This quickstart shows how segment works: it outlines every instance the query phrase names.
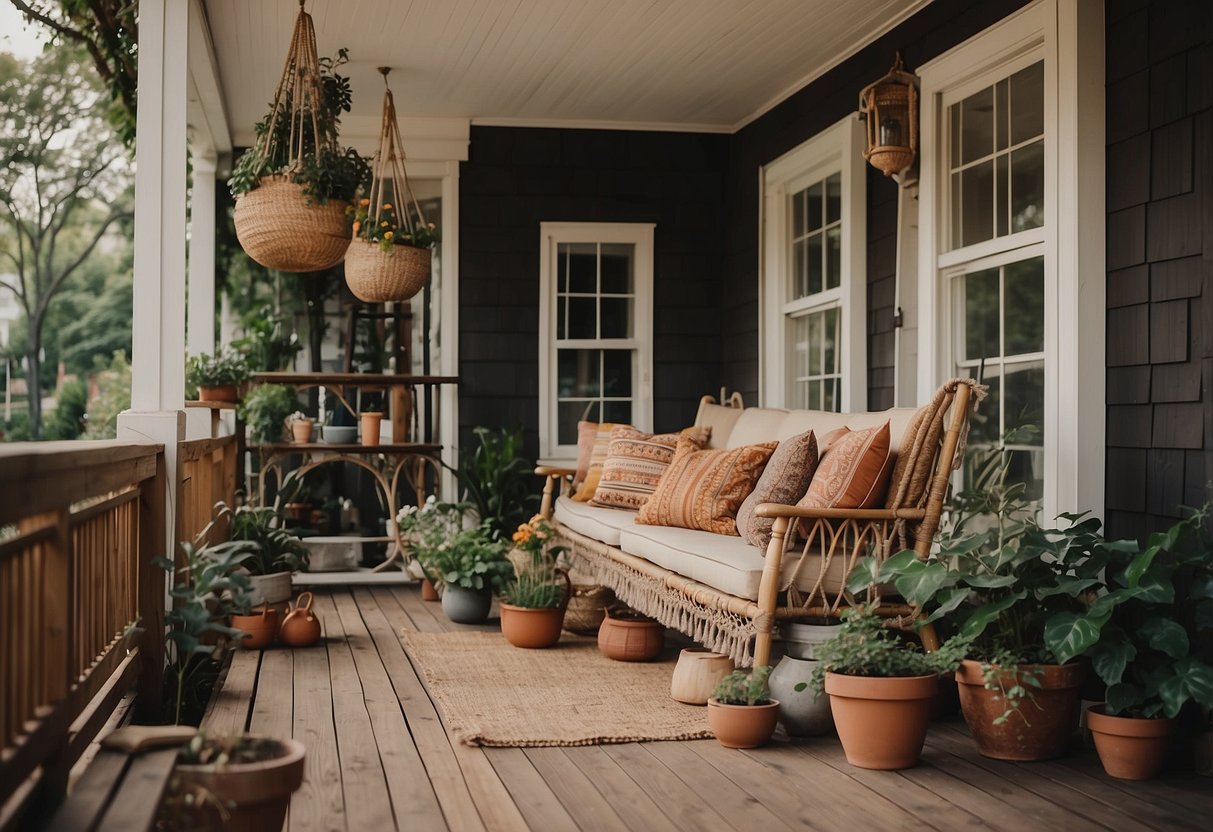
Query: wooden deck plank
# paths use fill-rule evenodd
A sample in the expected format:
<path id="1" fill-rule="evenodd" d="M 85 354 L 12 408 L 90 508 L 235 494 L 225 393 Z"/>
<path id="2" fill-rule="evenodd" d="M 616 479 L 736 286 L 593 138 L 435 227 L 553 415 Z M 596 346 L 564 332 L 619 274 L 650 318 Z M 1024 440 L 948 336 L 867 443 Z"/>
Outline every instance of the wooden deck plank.
<path id="1" fill-rule="evenodd" d="M 354 660 L 364 695 L 365 708 L 369 716 L 394 812 L 398 819 L 407 818 L 408 825 L 421 829 L 443 829 L 446 825 L 441 808 L 431 785 L 419 752 L 413 741 L 387 672 L 354 599 L 348 592 L 333 593 L 332 598 Z"/>
<path id="2" fill-rule="evenodd" d="M 560 749 L 567 757 L 587 778 L 610 804 L 629 829 L 651 832 L 678 832 L 685 827 L 667 816 L 659 803 L 639 788 L 618 763 L 604 752 L 603 746 L 586 746 Z"/>
<path id="3" fill-rule="evenodd" d="M 411 587 L 391 587 L 383 591 L 389 593 L 409 618 L 417 631 L 425 633 L 434 633 L 447 631 L 451 626 L 441 611 L 441 607 L 435 602 L 426 602 L 421 600 L 419 591 Z M 376 597 L 382 597 L 378 592 Z"/>
<path id="4" fill-rule="evenodd" d="M 651 765 L 652 756 L 638 743 L 601 746 L 605 753 L 617 763 L 645 793 L 655 800 L 660 800 L 663 811 L 682 826 L 707 829 L 727 827 L 727 821 L 714 809 L 706 804 L 673 772 L 663 765 Z"/>
<path id="5" fill-rule="evenodd" d="M 201 726 L 210 736 L 229 736 L 246 732 L 250 710 L 252 705 L 261 655 L 261 651 L 238 649 L 232 655 L 221 688 L 214 696 Z"/>
<path id="6" fill-rule="evenodd" d="M 166 788 L 178 752 L 177 748 L 144 751 L 133 758 L 117 793 L 97 828 L 98 832 L 140 832 L 151 829 L 163 794 Z"/>
<path id="7" fill-rule="evenodd" d="M 405 717 L 406 721 L 448 825 L 454 830 L 474 832 L 485 829 L 453 751 L 452 745 L 434 706 L 406 655 L 398 634 L 402 627 L 414 628 L 412 623 L 391 594 L 385 591 L 358 589 L 354 594 Z"/>
<path id="8" fill-rule="evenodd" d="M 100 817 L 115 788 L 122 778 L 131 757 L 125 752 L 102 749 L 94 757 L 72 789 L 69 799 L 62 804 L 52 817 L 45 832 L 90 832 Z"/>
<path id="9" fill-rule="evenodd" d="M 520 748 L 486 748 L 484 753 L 503 784 L 507 789 L 531 829 L 542 830 L 546 832 L 577 832 L 579 827 L 569 812 Z"/>
<path id="10" fill-rule="evenodd" d="M 383 766 L 365 700 L 365 695 L 350 647 L 348 634 L 344 630 L 332 594 L 326 593 L 315 598 L 314 610 L 324 621 L 329 637 L 326 641 L 333 703 L 333 716 L 339 752 L 339 762 L 347 828 L 355 829 L 391 829 L 395 821 Z"/>
<path id="11" fill-rule="evenodd" d="M 704 802 L 736 829 L 759 828 L 773 832 L 792 832 L 793 827 L 734 783 L 692 750 L 693 743 L 665 742 L 653 742 L 640 745 L 681 780 Z"/>
<path id="12" fill-rule="evenodd" d="M 294 705 L 294 651 L 287 649 L 272 649 L 263 653 L 257 681 L 257 693 L 252 709 L 249 725 L 250 732 L 277 738 L 288 738 L 292 736 Z"/>
<path id="13" fill-rule="evenodd" d="M 289 812 L 289 829 L 293 832 L 310 832 L 314 830 L 345 830 L 344 804 L 335 725 L 333 719 L 333 702 L 327 649 L 322 641 L 320 646 L 293 651 L 293 715 L 292 736 L 306 747 L 304 782 L 292 797 Z M 321 619 L 322 628 L 327 639 L 329 623 Z"/>
<path id="14" fill-rule="evenodd" d="M 524 749 L 527 758 L 561 802 L 579 828 L 596 832 L 629 832 L 629 828 L 615 811 L 614 807 L 604 798 L 581 770 L 572 764 L 561 748 L 550 747 Z"/>

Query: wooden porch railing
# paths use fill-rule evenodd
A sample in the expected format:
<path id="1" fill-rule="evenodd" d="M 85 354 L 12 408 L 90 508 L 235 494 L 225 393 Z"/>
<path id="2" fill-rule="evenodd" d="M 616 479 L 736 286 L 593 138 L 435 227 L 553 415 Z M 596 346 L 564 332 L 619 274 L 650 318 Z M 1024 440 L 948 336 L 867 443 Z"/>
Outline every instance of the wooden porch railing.
<path id="1" fill-rule="evenodd" d="M 180 477 L 178 496 L 178 540 L 193 542 L 212 520 L 216 502 L 223 501 L 230 505 L 234 502 L 237 485 L 237 468 L 239 449 L 236 435 L 194 440 L 179 443 L 178 458 Z M 226 536 L 226 530 L 218 523 L 208 533 L 206 539 L 199 542 L 212 543 L 222 541 Z"/>
<path id="2" fill-rule="evenodd" d="M 109 441 L 0 445 L 0 808 L 19 790 L 33 789 L 52 797 L 63 793 L 69 771 L 124 696 L 136 687 L 136 705 L 149 709 L 158 706 L 162 688 L 165 573 L 153 563 L 165 546 L 165 465 L 162 444 Z M 142 632 L 136 636 L 130 632 L 137 622 Z"/>

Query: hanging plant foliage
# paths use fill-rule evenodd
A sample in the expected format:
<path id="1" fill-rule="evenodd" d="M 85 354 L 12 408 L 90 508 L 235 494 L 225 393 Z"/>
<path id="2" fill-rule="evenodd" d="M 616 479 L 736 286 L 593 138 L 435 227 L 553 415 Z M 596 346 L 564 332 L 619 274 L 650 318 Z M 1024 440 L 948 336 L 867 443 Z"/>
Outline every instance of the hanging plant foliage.
<path id="1" fill-rule="evenodd" d="M 237 237 L 247 254 L 263 266 L 290 272 L 309 272 L 330 268 L 343 260 L 348 243 L 348 205 L 369 178 L 370 167 L 353 148 L 342 149 L 337 141 L 340 113 L 350 111 L 352 97 L 348 78 L 338 75 L 335 70 L 347 61 L 347 50 L 341 49 L 335 58 L 318 59 L 313 21 L 301 1 L 288 54 L 271 110 L 256 126 L 257 142 L 237 161 L 229 185 L 236 199 L 235 222 Z"/>
<path id="2" fill-rule="evenodd" d="M 387 85 L 388 68 L 382 66 L 379 71 L 384 75 L 385 89 L 379 144 L 373 162 L 373 174 L 369 196 L 360 200 L 354 210 L 353 239 L 346 256 L 345 273 L 351 293 L 366 302 L 405 301 L 416 295 L 428 282 L 431 271 L 431 248 L 440 240 L 436 224 L 428 222 L 409 184 L 392 92 Z"/>

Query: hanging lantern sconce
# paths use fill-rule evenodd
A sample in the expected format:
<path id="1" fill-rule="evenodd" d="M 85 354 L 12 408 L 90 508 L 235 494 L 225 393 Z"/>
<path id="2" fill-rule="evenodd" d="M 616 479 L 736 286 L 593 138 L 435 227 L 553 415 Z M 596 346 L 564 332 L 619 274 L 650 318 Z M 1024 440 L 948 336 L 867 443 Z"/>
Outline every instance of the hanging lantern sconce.
<path id="1" fill-rule="evenodd" d="M 899 51 L 894 64 L 889 73 L 863 90 L 859 98 L 860 117 L 867 121 L 867 139 L 863 157 L 887 176 L 902 172 L 914 162 L 918 147 L 918 77 L 904 70 L 901 56 Z"/>

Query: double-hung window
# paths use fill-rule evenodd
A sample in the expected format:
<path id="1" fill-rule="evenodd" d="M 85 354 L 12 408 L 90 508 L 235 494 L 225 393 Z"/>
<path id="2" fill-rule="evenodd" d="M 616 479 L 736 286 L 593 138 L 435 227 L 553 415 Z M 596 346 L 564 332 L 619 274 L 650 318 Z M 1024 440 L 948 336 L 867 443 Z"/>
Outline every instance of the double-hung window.
<path id="1" fill-rule="evenodd" d="M 577 421 L 626 423 L 645 428 L 651 427 L 651 376 L 653 228 L 651 224 L 542 223 L 541 227 L 540 368 L 540 415 L 541 455 L 548 457 L 577 456 Z"/>
<path id="2" fill-rule="evenodd" d="M 763 168 L 762 402 L 768 406 L 835 411 L 866 408 L 866 341 L 864 289 L 865 195 L 861 126 L 849 117 Z"/>

